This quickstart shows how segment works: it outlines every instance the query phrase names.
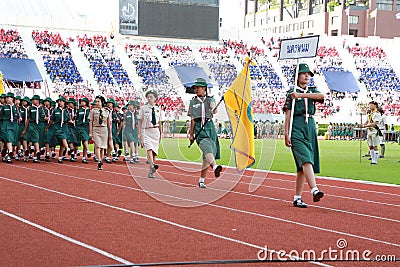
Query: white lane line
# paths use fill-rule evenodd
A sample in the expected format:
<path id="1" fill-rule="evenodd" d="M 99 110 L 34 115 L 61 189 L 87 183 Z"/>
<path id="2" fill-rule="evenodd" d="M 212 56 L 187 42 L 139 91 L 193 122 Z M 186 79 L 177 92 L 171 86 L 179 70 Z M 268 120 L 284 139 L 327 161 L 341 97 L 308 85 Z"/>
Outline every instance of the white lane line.
<path id="1" fill-rule="evenodd" d="M 389 221 L 398 223 L 400 220 L 378 216 L 368 214 L 360 213 L 344 210 L 309 204 L 309 206 L 325 210 L 335 211 L 336 212 L 348 214 L 370 218 Z M 122 185 L 84 178 L 70 175 L 57 173 L 45 170 L 35 169 L 37 171 L 48 173 L 56 175 L 68 177 L 70 178 L 84 180 L 92 182 L 101 183 L 105 183 L 108 185 L 116 186 L 118 187 Z M 250 194 L 232 190 L 228 192 L 230 192 L 251 197 L 262 198 L 276 201 L 280 201 L 288 203 L 291 203 L 291 201 L 275 198 L 253 194 Z M 106 171 L 106 172 L 114 174 L 123 176 L 132 177 L 132 174 L 127 174 L 111 171 Z M 193 185 L 191 184 L 184 183 L 168 180 L 170 182 L 187 186 Z M 70 167 L 91 170 L 90 168 L 69 165 Z M 226 192 L 225 190 L 209 187 L 207 188 L 211 190 L 216 190 Z M 387 203 L 375 203 L 373 204 L 380 204 L 392 206 L 392 205 L 396 206 L 398 205 Z M 146 192 L 139 188 L 139 189 L 131 187 L 126 187 L 138 191 Z M 281 188 L 277 187 L 270 187 L 272 188 L 284 190 L 293 190 L 291 189 Z M 17 168 L 30 169 L 30 168 L 19 166 Z M 361 199 L 351 199 L 354 200 L 365 201 Z M 97 172 L 97 170 L 93 170 L 93 171 Z M 146 178 L 144 177 L 138 177 L 141 178 Z M 175 172 L 171 174 L 176 174 Z"/>
<path id="2" fill-rule="evenodd" d="M 161 218 L 146 214 L 127 209 L 97 201 L 82 197 L 77 196 L 70 194 L 58 191 L 35 185 L 3 177 L 0 176 L 0 179 L 11 182 L 31 187 L 53 193 L 72 198 L 98 205 L 113 209 L 127 213 L 143 217 L 174 226 L 180 228 L 191 231 L 203 234 L 224 240 L 251 247 L 260 250 L 265 250 L 265 246 L 259 246 L 254 244 L 224 236 L 196 228 L 195 228 L 170 221 Z M 311 263 L 323 266 L 330 266 L 328 265 L 317 262 L 309 262 Z M 269 252 L 274 253 L 278 251 L 268 249 Z M 300 259 L 302 258 L 295 257 L 294 258 Z M 126 264 L 131 264 L 130 262 Z"/>
<path id="3" fill-rule="evenodd" d="M 0 209 L 0 213 L 7 216 L 26 224 L 30 226 L 34 227 L 54 236 L 55 236 L 64 240 L 77 245 L 95 252 L 104 256 L 112 259 L 121 263 L 129 265 L 130 265 L 134 264 L 120 257 L 114 255 L 108 252 L 90 245 L 77 240 L 45 227 L 11 213 L 5 211 Z"/>
<path id="4" fill-rule="evenodd" d="M 166 197 L 174 198 L 181 201 L 188 201 L 200 204 L 218 208 L 231 211 L 264 218 L 292 224 L 304 227 L 323 231 L 347 236 L 365 240 L 384 244 L 393 246 L 400 247 L 400 244 L 398 244 L 386 241 L 371 238 L 340 231 L 330 229 L 312 225 L 307 224 L 285 219 L 267 215 L 249 211 L 218 205 L 210 203 L 203 202 L 195 200 L 183 198 L 151 191 L 143 190 L 126 186 L 119 185 L 107 182 L 100 182 L 96 180 L 89 179 L 68 175 L 62 175 L 76 179 L 88 181 L 99 182 L 99 183 L 114 186 L 136 191 L 148 193 L 155 194 Z M 0 179 L 8 180 L 14 182 L 19 183 L 30 186 L 39 188 L 47 191 L 54 192 L 64 195 L 70 196 L 79 199 L 110 207 L 114 207 L 113 206 L 92 200 L 87 199 L 71 195 L 50 189 L 45 188 L 16 180 L 9 179 L 4 177 L 0 177 Z M 61 175 L 57 173 L 56 173 L 52 173 L 55 175 Z M 117 208 L 120 209 L 127 210 L 122 208 Z M 136 214 L 136 212 L 132 211 L 133 212 Z M 137 213 L 138 215 L 141 213 Z"/>
<path id="5" fill-rule="evenodd" d="M 363 184 L 380 186 L 387 187 L 395 187 L 400 188 L 400 185 L 378 182 L 371 181 L 357 180 L 336 177 L 318 176 L 315 178 L 322 178 L 320 179 L 339 181 L 349 183 Z M 295 177 L 297 175 L 293 173 L 266 170 L 258 169 L 248 169 L 251 171 L 259 172 L 264 173 L 281 174 Z M 158 161 L 173 162 L 180 163 L 188 165 L 201 165 L 201 163 L 175 160 L 157 159 Z M 288 182 L 295 182 L 295 180 L 288 180 L 276 178 L 271 178 L 274 180 L 278 180 Z M 236 170 L 236 168 L 231 166 L 223 166 L 224 168 Z M 350 188 L 343 187 L 343 189 L 348 189 Z M 399 194 L 392 194 L 395 195 L 400 196 Z M 383 194 L 385 193 L 383 192 L 378 192 Z M 369 192 L 369 189 L 365 191 Z M 328 185 L 323 185 L 326 186 L 330 186 Z M 252 176 L 248 176 L 246 177 L 250 177 Z M 386 194 L 390 194 L 392 193 L 388 193 Z M 370 191 L 373 192 L 375 191 Z"/>

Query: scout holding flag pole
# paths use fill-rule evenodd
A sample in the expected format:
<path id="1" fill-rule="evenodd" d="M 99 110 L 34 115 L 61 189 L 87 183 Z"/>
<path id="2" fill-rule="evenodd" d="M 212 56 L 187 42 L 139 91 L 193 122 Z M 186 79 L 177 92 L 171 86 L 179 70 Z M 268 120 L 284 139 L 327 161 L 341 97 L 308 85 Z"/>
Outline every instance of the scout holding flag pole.
<path id="1" fill-rule="evenodd" d="M 307 64 L 303 63 L 298 63 L 295 68 L 294 79 L 295 83 L 293 89 L 289 90 L 286 99 L 283 109 L 285 116 L 285 145 L 291 149 L 293 154 L 297 170 L 296 185 L 293 206 L 301 208 L 308 208 L 302 199 L 302 194 L 305 182 L 306 180 L 311 190 L 314 202 L 318 202 L 325 194 L 317 188 L 315 177 L 315 173 L 320 173 L 319 154 L 318 145 L 315 122 L 313 118 L 315 111 L 315 102 L 324 102 L 324 95 L 319 92 L 315 87 L 308 87 L 310 80 L 314 75 Z M 319 36 L 312 36 L 308 37 L 282 40 L 279 59 L 296 59 L 310 57 L 315 57 L 317 50 Z"/>

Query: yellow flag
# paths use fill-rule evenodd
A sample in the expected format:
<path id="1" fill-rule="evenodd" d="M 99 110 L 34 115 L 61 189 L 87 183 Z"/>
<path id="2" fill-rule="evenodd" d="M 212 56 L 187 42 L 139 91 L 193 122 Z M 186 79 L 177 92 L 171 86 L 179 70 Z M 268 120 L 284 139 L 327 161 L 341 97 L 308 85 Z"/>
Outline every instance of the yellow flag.
<path id="1" fill-rule="evenodd" d="M 248 59 L 244 68 L 224 95 L 224 99 L 227 111 L 232 127 L 232 141 L 231 148 L 235 154 L 236 165 L 239 171 L 241 171 L 252 166 L 255 162 L 254 133 L 254 122 L 252 108 L 252 102 L 249 63 L 252 62 Z"/>
<path id="2" fill-rule="evenodd" d="M 4 89 L 3 80 L 3 74 L 0 74 L 0 94 L 4 94 L 5 93 Z"/>

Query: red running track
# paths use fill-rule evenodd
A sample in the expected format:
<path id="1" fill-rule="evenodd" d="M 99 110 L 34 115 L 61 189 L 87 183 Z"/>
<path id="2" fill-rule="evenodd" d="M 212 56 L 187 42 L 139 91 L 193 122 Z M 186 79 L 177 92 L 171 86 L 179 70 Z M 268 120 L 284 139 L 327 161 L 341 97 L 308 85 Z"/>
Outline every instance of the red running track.
<path id="1" fill-rule="evenodd" d="M 198 164 L 162 161 L 155 179 L 146 178 L 148 165 L 141 163 L 127 166 L 124 162 L 104 166 L 104 171 L 97 171 L 95 162 L 87 165 L 75 163 L 58 164 L 54 163 L 35 164 L 19 162 L 9 165 L 3 164 L 3 171 L 0 177 L 0 218 L 1 230 L 0 241 L 2 245 L 0 252 L 1 266 L 74 266 L 193 261 L 255 259 L 266 255 L 262 249 L 266 247 L 273 251 L 283 250 L 301 258 L 304 251 L 314 251 L 316 256 L 326 259 L 353 259 L 345 253 L 372 251 L 366 255 L 373 259 L 377 255 L 400 258 L 400 212 L 400 191 L 398 186 L 371 184 L 331 179 L 318 179 L 318 183 L 326 195 L 318 204 L 311 204 L 311 193 L 305 192 L 304 199 L 309 205 L 308 210 L 291 207 L 295 177 L 287 174 L 248 171 L 240 177 L 234 169 L 226 169 L 219 179 L 207 179 L 208 189 L 197 189 Z M 301 266 L 376 266 L 377 262 L 326 261 L 320 262 L 301 263 Z M 255 192 L 249 193 L 249 184 L 252 178 L 263 183 Z M 300 263 L 275 263 L 270 266 L 298 266 Z M 277 255 L 268 250 L 267 256 L 277 260 Z M 394 262 L 384 262 L 378 266 L 393 266 Z M 323 254 L 324 250 L 331 251 L 331 255 Z"/>

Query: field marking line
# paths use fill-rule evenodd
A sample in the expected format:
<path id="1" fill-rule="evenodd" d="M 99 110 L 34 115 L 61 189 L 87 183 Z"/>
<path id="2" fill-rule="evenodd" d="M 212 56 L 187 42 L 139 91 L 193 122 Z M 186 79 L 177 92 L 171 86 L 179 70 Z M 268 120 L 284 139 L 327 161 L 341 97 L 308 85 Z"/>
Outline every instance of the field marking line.
<path id="1" fill-rule="evenodd" d="M 400 220 L 389 218 L 368 214 L 361 213 L 338 209 L 315 205 L 309 204 L 309 206 L 325 210 L 335 211 L 336 212 L 348 214 L 370 218 L 375 219 L 388 221 L 393 222 L 400 222 Z M 229 193 L 230 192 L 237 194 L 253 197 L 285 202 L 288 203 L 293 203 L 287 200 L 270 197 L 255 194 L 251 194 L 233 190 L 227 191 L 220 189 L 209 187 L 207 189 L 221 191 Z M 68 177 L 75 179 L 85 180 L 87 181 L 99 183 L 105 183 L 112 186 L 120 186 L 124 187 L 123 185 L 110 183 L 97 180 L 94 180 L 67 174 L 61 174 L 39 169 L 35 169 L 35 170 L 47 173 Z M 131 177 L 133 176 L 131 174 L 127 174 L 111 171 L 105 171 L 112 174 L 113 174 Z M 183 185 L 196 187 L 192 184 L 189 184 L 175 181 L 168 180 L 169 182 Z M 391 206 L 400 206 L 395 204 L 386 203 L 370 201 L 375 204 L 381 204 Z M 73 168 L 77 168 L 89 170 L 93 169 L 78 166 L 68 165 Z M 277 187 L 265 186 L 266 187 L 270 187 L 275 189 L 288 190 L 293 190 L 291 189 L 281 188 Z M 364 202 L 369 200 L 358 199 L 350 198 L 353 200 L 358 200 Z M 141 189 L 140 187 L 136 189 L 142 192 L 148 192 Z M 18 168 L 31 169 L 26 167 L 18 166 Z M 139 178 L 147 178 L 145 177 L 136 176 Z M 135 189 L 137 188 L 127 187 L 130 188 Z M 175 172 L 171 174 L 176 174 Z M 98 170 L 92 170 L 97 171 Z"/>
<path id="2" fill-rule="evenodd" d="M 90 179 L 69 175 L 62 175 L 68 177 L 76 179 L 99 183 L 114 186 L 136 191 L 148 193 L 155 194 L 166 197 L 174 198 L 181 201 L 188 201 L 200 204 L 218 208 L 234 212 L 236 212 L 254 216 L 264 218 L 292 224 L 304 227 L 327 232 L 337 234 L 343 235 L 356 238 L 374 242 L 393 246 L 400 247 L 400 244 L 398 244 L 382 240 L 356 235 L 349 233 L 330 229 L 307 224 L 272 216 L 249 211 L 247 211 L 229 207 L 188 199 L 178 197 L 140 189 L 128 186 L 124 186 L 102 181 L 100 182 L 96 180 Z M 14 182 L 23 184 L 42 189 L 48 191 L 52 192 L 56 192 L 63 195 L 69 195 L 69 194 L 50 189 L 27 183 L 2 177 L 0 175 L 0 179 L 7 180 Z M 85 200 L 94 203 L 101 203 L 101 205 L 113 207 L 111 205 L 98 202 L 94 200 L 89 200 L 81 197 L 73 196 L 78 199 Z M 56 175 L 60 175 L 59 173 L 52 173 Z M 119 209 L 127 210 L 128 209 L 120 208 Z M 141 214 L 137 212 L 131 211 L 138 214 Z M 150 215 L 146 215 L 146 216 L 154 217 Z M 51 173 L 53 172 L 45 171 Z"/>
<path id="3" fill-rule="evenodd" d="M 41 190 L 53 193 L 67 197 L 71 198 L 78 199 L 85 202 L 94 204 L 108 208 L 113 209 L 130 214 L 143 217 L 149 219 L 187 230 L 195 232 L 235 243 L 246 246 L 261 250 L 265 250 L 265 247 L 256 245 L 251 243 L 228 237 L 207 231 L 174 222 L 154 216 L 124 208 L 112 205 L 98 201 L 74 195 L 51 189 L 28 183 L 23 182 L 16 180 L 11 179 L 0 176 L 0 179 L 11 182 L 35 188 Z M 270 249 L 267 251 L 274 253 L 278 251 Z M 321 263 L 311 261 L 310 263 L 321 265 Z M 322 266 L 330 266 L 328 265 L 322 264 Z"/>
<path id="4" fill-rule="evenodd" d="M 19 221 L 23 223 L 43 231 L 49 234 L 57 237 L 62 239 L 66 241 L 82 247 L 95 252 L 109 258 L 124 264 L 130 265 L 134 264 L 120 257 L 114 255 L 108 252 L 90 245 L 72 238 L 38 224 L 23 218 L 16 215 L 0 209 L 0 213 L 4 215 Z"/>

